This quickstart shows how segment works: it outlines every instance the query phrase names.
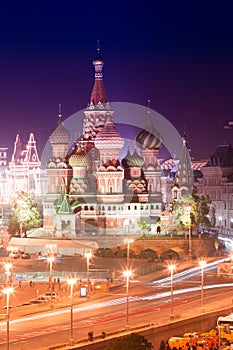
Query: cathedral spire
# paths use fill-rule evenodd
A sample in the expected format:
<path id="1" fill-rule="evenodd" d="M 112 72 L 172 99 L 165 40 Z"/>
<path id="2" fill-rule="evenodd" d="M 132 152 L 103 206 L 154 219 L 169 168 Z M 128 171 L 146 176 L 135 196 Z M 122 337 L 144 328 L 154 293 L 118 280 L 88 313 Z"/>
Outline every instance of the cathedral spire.
<path id="1" fill-rule="evenodd" d="M 95 79 L 93 87 L 90 98 L 90 104 L 93 104 L 95 107 L 99 103 L 103 104 L 108 102 L 107 96 L 105 90 L 103 82 L 103 71 L 102 73 L 104 63 L 103 59 L 100 53 L 99 43 L 99 39 L 98 41 L 97 48 L 97 54 L 93 61 L 93 63 L 95 70 Z"/>

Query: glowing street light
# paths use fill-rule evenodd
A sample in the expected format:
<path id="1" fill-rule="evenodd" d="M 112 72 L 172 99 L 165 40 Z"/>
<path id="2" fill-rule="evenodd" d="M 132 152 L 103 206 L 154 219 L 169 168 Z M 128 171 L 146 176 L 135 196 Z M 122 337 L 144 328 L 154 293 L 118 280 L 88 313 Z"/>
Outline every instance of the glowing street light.
<path id="1" fill-rule="evenodd" d="M 8 286 L 10 281 L 11 271 L 10 271 L 12 267 L 12 264 L 10 262 L 6 262 L 4 265 L 5 271 L 6 271 L 7 281 L 7 286 Z"/>
<path id="2" fill-rule="evenodd" d="M 201 267 L 201 304 L 202 312 L 204 312 L 204 268 L 206 264 L 206 261 L 205 260 L 201 260 L 199 263 L 199 264 Z"/>
<path id="3" fill-rule="evenodd" d="M 67 282 L 70 287 L 70 340 L 72 346 L 73 344 L 74 339 L 73 334 L 73 288 L 77 281 L 75 278 L 69 278 Z"/>
<path id="4" fill-rule="evenodd" d="M 89 269 L 90 264 L 90 260 L 92 256 L 92 253 L 90 252 L 86 252 L 85 255 L 87 266 L 87 298 L 89 301 L 90 297 L 90 267 Z"/>
<path id="5" fill-rule="evenodd" d="M 126 329 L 128 332 L 129 328 L 129 280 L 132 275 L 132 271 L 127 269 L 124 272 L 124 276 L 126 279 Z"/>
<path id="6" fill-rule="evenodd" d="M 130 267 L 129 265 L 130 253 L 130 245 L 133 241 L 133 239 L 127 238 L 125 238 L 124 241 L 125 244 L 126 242 L 127 246 L 127 260 L 126 265 L 128 271 Z"/>
<path id="7" fill-rule="evenodd" d="M 191 233 L 191 211 L 192 207 L 190 203 L 189 205 L 188 205 L 185 207 L 188 213 L 188 222 L 189 236 L 188 234 L 189 240 L 189 255 L 191 258 L 192 254 L 192 248 Z"/>
<path id="8" fill-rule="evenodd" d="M 174 320 L 173 304 L 173 274 L 176 268 L 176 265 L 175 264 L 172 264 L 168 265 L 168 270 L 170 271 L 171 281 L 171 308 L 170 319 L 171 321 Z"/>
<path id="9" fill-rule="evenodd" d="M 17 201 L 16 200 L 19 210 L 19 219 L 20 233 L 20 237 L 24 236 L 23 235 L 23 221 L 22 208 L 25 202 L 21 199 L 18 198 Z"/>
<path id="10" fill-rule="evenodd" d="M 7 287 L 3 289 L 3 292 L 6 296 L 6 303 L 7 319 L 7 350 L 9 350 L 9 332 L 10 334 L 9 325 L 9 310 L 10 294 L 14 293 L 13 292 L 13 288 L 9 286 L 7 286 Z"/>
<path id="11" fill-rule="evenodd" d="M 52 296 L 52 285 L 53 269 L 53 263 L 55 260 L 55 258 L 53 254 L 52 254 L 48 256 L 47 259 L 47 260 L 49 264 L 49 284 L 51 296 L 51 306 L 52 304 L 53 299 Z"/>

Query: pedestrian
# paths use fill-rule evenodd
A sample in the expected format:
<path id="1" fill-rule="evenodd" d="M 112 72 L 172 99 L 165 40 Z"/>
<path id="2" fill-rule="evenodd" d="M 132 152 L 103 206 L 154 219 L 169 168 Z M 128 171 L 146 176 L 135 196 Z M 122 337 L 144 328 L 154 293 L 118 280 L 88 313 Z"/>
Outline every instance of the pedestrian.
<path id="1" fill-rule="evenodd" d="M 21 280 L 19 280 L 18 285 L 19 288 L 21 288 Z"/>
<path id="2" fill-rule="evenodd" d="M 57 281 L 59 291 L 61 288 L 60 282 L 60 278 L 58 276 Z"/>
<path id="3" fill-rule="evenodd" d="M 30 280 L 29 284 L 31 288 L 33 285 L 33 284 L 31 280 Z"/>

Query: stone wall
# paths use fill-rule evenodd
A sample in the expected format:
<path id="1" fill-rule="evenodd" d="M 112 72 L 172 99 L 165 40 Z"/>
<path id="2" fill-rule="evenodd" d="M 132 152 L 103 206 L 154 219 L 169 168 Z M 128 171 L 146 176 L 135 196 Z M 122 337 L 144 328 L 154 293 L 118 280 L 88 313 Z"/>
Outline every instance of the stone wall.
<path id="1" fill-rule="evenodd" d="M 189 241 L 188 237 L 186 238 L 167 238 L 169 239 L 161 238 L 151 238 L 153 239 L 147 238 L 140 238 L 136 240 L 130 244 L 130 249 L 134 250 L 137 255 L 143 250 L 149 248 L 154 250 L 160 254 L 167 250 L 176 248 L 184 250 L 185 255 L 189 255 Z M 217 239 L 215 235 L 214 235 L 207 238 L 203 238 L 198 236 L 192 237 L 191 241 L 191 245 L 192 255 L 194 257 L 213 256 L 215 252 L 215 246 L 214 244 Z"/>

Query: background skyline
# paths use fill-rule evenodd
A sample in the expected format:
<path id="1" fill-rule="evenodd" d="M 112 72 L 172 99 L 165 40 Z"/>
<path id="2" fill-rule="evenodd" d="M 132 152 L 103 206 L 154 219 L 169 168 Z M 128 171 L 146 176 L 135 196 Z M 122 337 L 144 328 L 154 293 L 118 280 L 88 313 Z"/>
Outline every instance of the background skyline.
<path id="1" fill-rule="evenodd" d="M 232 143 L 232 131 L 224 129 L 224 125 L 232 118 L 233 102 L 232 95 L 233 79 L 232 10 L 230 2 L 217 3 L 196 1 L 195 2 L 151 1 L 143 2 L 143 6 L 131 1 L 113 3 L 104 1 L 81 3 L 72 0 L 68 2 L 62 1 L 18 2 L 14 1 L 0 6 L 0 70 L 1 82 L 0 87 L 1 147 L 9 147 L 10 159 L 16 134 L 19 133 L 23 144 L 27 143 L 30 131 L 34 133 L 40 156 L 51 132 L 56 125 L 58 117 L 58 103 L 62 104 L 63 120 L 86 107 L 88 102 L 94 79 L 94 72 L 92 61 L 96 54 L 97 40 L 100 40 L 100 50 L 105 62 L 104 69 L 104 82 L 109 102 L 126 102 L 147 106 L 147 100 L 151 99 L 151 108 L 169 120 L 181 135 L 186 131 L 194 159 L 207 158 L 213 153 L 218 145 L 227 142 Z"/>

